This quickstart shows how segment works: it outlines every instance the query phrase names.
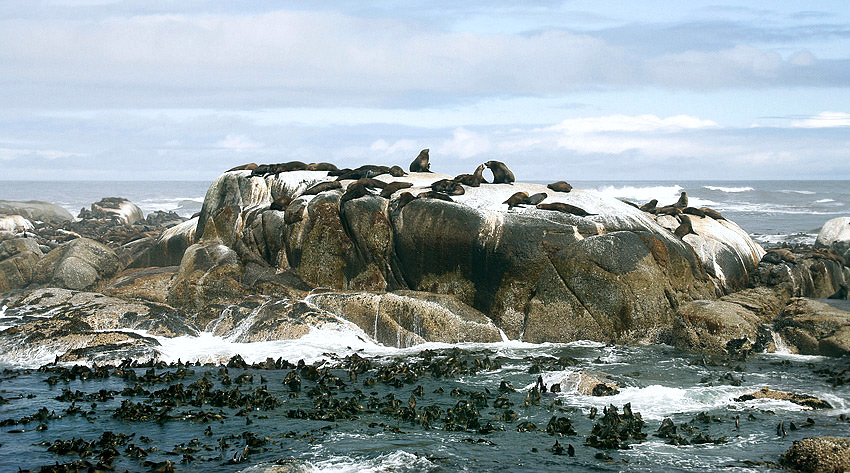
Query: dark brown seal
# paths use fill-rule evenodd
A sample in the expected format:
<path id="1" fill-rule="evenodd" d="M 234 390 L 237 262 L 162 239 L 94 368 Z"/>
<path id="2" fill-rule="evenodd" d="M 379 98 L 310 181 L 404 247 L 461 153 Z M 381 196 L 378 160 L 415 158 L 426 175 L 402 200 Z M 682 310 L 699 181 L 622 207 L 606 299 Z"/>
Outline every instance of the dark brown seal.
<path id="1" fill-rule="evenodd" d="M 688 197 L 686 192 L 682 191 L 678 200 L 676 203 L 672 204 L 672 206 L 681 209 L 688 207 Z"/>
<path id="2" fill-rule="evenodd" d="M 336 171 L 339 169 L 334 164 L 323 162 L 318 163 L 311 163 L 307 165 L 307 170 L 314 171 Z"/>
<path id="3" fill-rule="evenodd" d="M 557 211 L 574 215 L 583 217 L 586 216 L 595 215 L 597 214 L 591 214 L 580 208 L 569 204 L 558 202 L 554 202 L 552 203 L 539 204 L 535 207 L 542 210 L 546 210 Z"/>
<path id="4" fill-rule="evenodd" d="M 453 199 L 449 196 L 445 194 L 439 192 L 433 191 L 429 191 L 421 193 L 416 197 L 421 198 L 429 198 L 442 200 L 450 202 L 453 202 Z"/>
<path id="5" fill-rule="evenodd" d="M 323 192 L 336 189 L 340 189 L 342 187 L 340 182 L 336 181 L 325 181 L 316 184 L 312 186 L 303 192 L 302 195 L 316 195 Z"/>
<path id="6" fill-rule="evenodd" d="M 371 194 L 363 183 L 357 181 L 350 184 L 346 189 L 345 193 L 341 196 L 340 201 L 340 207 L 345 202 Z"/>
<path id="7" fill-rule="evenodd" d="M 472 187 L 479 187 L 481 183 L 487 183 L 483 176 L 484 165 L 482 164 L 478 166 L 473 174 L 462 174 L 455 177 L 453 181 Z"/>
<path id="8" fill-rule="evenodd" d="M 556 181 L 558 182 L 551 183 L 547 185 L 547 188 L 557 192 L 569 193 L 572 189 L 571 185 L 564 181 Z"/>
<path id="9" fill-rule="evenodd" d="M 490 169 L 494 176 L 493 182 L 494 184 L 505 183 L 509 184 L 515 181 L 514 175 L 504 163 L 497 161 L 491 161 L 484 163 L 486 167 Z"/>
<path id="10" fill-rule="evenodd" d="M 453 180 L 447 179 L 441 179 L 432 183 L 431 187 L 434 191 L 449 195 L 463 195 L 465 191 L 462 185 L 458 183 Z"/>
<path id="11" fill-rule="evenodd" d="M 289 196 L 282 196 L 275 199 L 270 206 L 270 210 L 275 210 L 279 211 L 283 210 L 292 202 L 293 198 Z"/>
<path id="12" fill-rule="evenodd" d="M 380 193 L 381 197 L 388 198 L 398 190 L 407 188 L 412 187 L 412 183 L 408 182 L 400 181 L 395 181 L 387 184 Z"/>
<path id="13" fill-rule="evenodd" d="M 530 196 L 525 200 L 524 204 L 529 205 L 533 205 L 535 206 L 540 203 L 549 196 L 545 193 L 537 193 Z"/>
<path id="14" fill-rule="evenodd" d="M 247 163 L 249 164 L 245 164 L 238 166 L 234 167 L 224 172 L 229 172 L 243 170 L 253 170 L 257 168 L 259 166 L 255 163 Z"/>
<path id="15" fill-rule="evenodd" d="M 656 209 L 658 201 L 657 199 L 652 199 L 651 201 L 639 207 L 640 210 L 651 213 Z"/>
<path id="16" fill-rule="evenodd" d="M 686 215 L 680 215 L 680 225 L 675 229 L 674 233 L 677 237 L 682 238 L 688 234 L 697 234 L 693 229 L 691 219 Z"/>
<path id="17" fill-rule="evenodd" d="M 404 192 L 399 196 L 396 210 L 400 209 L 416 198 L 418 198 L 409 192 Z"/>
<path id="18" fill-rule="evenodd" d="M 712 218 L 716 220 L 725 220 L 721 213 L 709 208 L 705 207 L 700 207 L 699 210 L 700 210 L 707 216 Z"/>
<path id="19" fill-rule="evenodd" d="M 409 167 L 410 172 L 430 172 L 429 153 L 429 149 L 427 148 L 422 150 L 421 150 L 418 156 L 411 163 Z"/>
<path id="20" fill-rule="evenodd" d="M 705 212 L 700 209 L 692 207 L 686 207 L 681 211 L 685 214 L 697 216 L 703 218 L 707 216 Z"/>
<path id="21" fill-rule="evenodd" d="M 378 180 L 373 178 L 363 177 L 354 182 L 359 183 L 367 187 L 375 189 L 384 189 L 387 184 L 383 181 Z"/>
<path id="22" fill-rule="evenodd" d="M 507 199 L 503 204 L 507 204 L 510 209 L 516 206 L 518 206 L 526 203 L 526 201 L 529 197 L 528 192 L 516 192 Z"/>

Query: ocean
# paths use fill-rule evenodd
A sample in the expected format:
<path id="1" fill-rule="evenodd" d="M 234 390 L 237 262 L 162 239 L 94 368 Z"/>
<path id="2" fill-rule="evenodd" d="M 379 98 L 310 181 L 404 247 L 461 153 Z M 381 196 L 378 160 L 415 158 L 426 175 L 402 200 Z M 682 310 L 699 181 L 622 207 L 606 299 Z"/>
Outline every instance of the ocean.
<path id="1" fill-rule="evenodd" d="M 87 461 L 94 464 L 112 447 L 121 454 L 114 460 L 115 471 L 150 471 L 170 460 L 178 472 L 459 472 L 644 471 L 648 472 L 773 471 L 780 456 L 794 441 L 810 436 L 849 435 L 850 389 L 835 374 L 847 369 L 846 359 L 793 355 L 781 350 L 736 362 L 712 359 L 664 346 L 608 346 L 592 342 L 532 344 L 509 340 L 490 344 L 430 344 L 404 349 L 381 346 L 356 327 L 342 323 L 315 330 L 298 340 L 239 343 L 203 332 L 199 337 L 159 338 L 161 360 L 167 363 L 200 362 L 209 366 L 129 367 L 105 377 L 61 377 L 56 371 L 36 369 L 53 360 L 55 353 L 26 352 L 15 359 L 0 359 L 0 471 L 33 470 L 40 466 Z M 825 220 L 850 214 L 850 181 L 702 181 L 615 182 L 571 182 L 576 189 L 591 190 L 642 204 L 654 198 L 661 204 L 675 203 L 681 190 L 688 192 L 692 206 L 708 206 L 723 213 L 764 245 L 812 243 Z M 198 211 L 209 182 L 0 182 L 0 200 L 44 200 L 56 203 L 75 213 L 106 196 L 122 196 L 136 203 L 146 213 L 171 209 L 186 217 Z M 586 444 L 605 409 L 614 406 L 621 415 L 626 405 L 641 416 L 645 438 L 627 440 L 628 449 L 601 450 Z M 831 403 L 832 409 L 814 410 L 786 401 L 764 400 L 735 401 L 739 396 L 764 388 L 809 394 Z M 610 374 L 621 388 L 614 396 L 597 397 L 580 394 L 574 382 L 579 372 Z M 280 358 L 298 366 L 270 370 L 220 367 L 237 353 L 248 363 Z M 671 445 L 668 439 L 654 435 L 668 417 L 691 445 Z M 531 392 L 539 376 L 547 386 L 558 383 L 562 390 L 533 397 Z M 426 426 L 405 407 L 417 413 L 440 412 L 440 420 Z M 203 399 L 196 394 L 205 384 L 220 397 Z M 299 372 L 302 388 L 293 391 L 288 375 Z M 360 371 L 352 368 L 351 359 L 370 360 Z M 446 374 L 434 365 L 460 367 Z M 222 401 L 237 396 L 243 406 Z M 8 325 L 3 319 L 6 308 L 0 306 L 0 325 Z M 575 457 L 566 453 L 567 445 L 574 446 Z M 574 433 L 556 427 L 570 424 Z"/>

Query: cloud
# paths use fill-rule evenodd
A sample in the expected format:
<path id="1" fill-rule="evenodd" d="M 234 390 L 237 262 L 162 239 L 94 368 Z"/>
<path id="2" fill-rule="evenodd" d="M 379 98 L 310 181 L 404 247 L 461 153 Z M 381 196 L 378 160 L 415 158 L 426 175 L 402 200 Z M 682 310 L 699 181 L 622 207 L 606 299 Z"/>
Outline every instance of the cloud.
<path id="1" fill-rule="evenodd" d="M 850 126 L 850 114 L 841 112 L 832 112 L 826 111 L 818 114 L 818 115 L 805 119 L 792 121 L 791 126 L 797 128 L 825 128 L 846 127 Z"/>
<path id="2" fill-rule="evenodd" d="M 0 160 L 11 160 L 23 158 L 37 157 L 52 160 L 66 158 L 86 156 L 85 154 L 53 150 L 18 149 L 12 148 L 0 148 Z"/>
<path id="3" fill-rule="evenodd" d="M 222 140 L 218 141 L 215 145 L 216 147 L 230 150 L 240 153 L 246 151 L 258 149 L 264 147 L 263 143 L 259 143 L 244 135 L 239 135 L 229 134 Z"/>
<path id="4" fill-rule="evenodd" d="M 468 100 L 470 96 L 534 95 L 539 96 L 585 91 L 652 86 L 675 89 L 716 89 L 759 86 L 808 85 L 849 85 L 850 77 L 832 70 L 836 60 L 784 61 L 777 53 L 745 44 L 711 50 L 637 51 L 632 45 L 608 42 L 601 33 L 579 33 L 550 28 L 533 34 L 467 32 L 442 30 L 410 20 L 387 18 L 360 18 L 335 12 L 278 11 L 253 14 L 163 14 L 83 20 L 55 19 L 50 20 L 0 19 L 0 101 L 15 106 L 164 107 L 264 107 L 310 105 L 396 106 L 403 103 Z"/>
<path id="5" fill-rule="evenodd" d="M 369 148 L 372 151 L 379 152 L 386 156 L 402 152 L 410 152 L 417 149 L 416 141 L 408 139 L 404 139 L 398 140 L 391 144 L 383 139 L 378 139 L 371 144 Z"/>
<path id="6" fill-rule="evenodd" d="M 448 155 L 457 156 L 462 159 L 469 158 L 490 151 L 493 147 L 490 141 L 487 137 L 469 130 L 461 127 L 454 130 L 451 139 L 445 141 L 438 147 L 437 152 Z"/>

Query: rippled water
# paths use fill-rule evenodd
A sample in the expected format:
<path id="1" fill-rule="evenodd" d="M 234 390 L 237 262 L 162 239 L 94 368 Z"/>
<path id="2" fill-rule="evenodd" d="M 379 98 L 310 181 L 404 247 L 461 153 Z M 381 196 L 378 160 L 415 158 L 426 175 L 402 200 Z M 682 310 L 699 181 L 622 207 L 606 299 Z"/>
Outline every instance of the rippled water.
<path id="1" fill-rule="evenodd" d="M 693 471 L 724 469 L 731 471 L 766 471 L 794 441 L 809 436 L 850 434 L 850 423 L 838 421 L 838 415 L 850 412 L 850 389 L 832 386 L 827 377 L 814 371 L 821 368 L 846 369 L 846 361 L 790 355 L 758 355 L 745 362 L 725 364 L 664 347 L 608 347 L 589 342 L 537 345 L 510 343 L 470 345 L 424 353 L 423 348 L 402 350 L 377 348 L 385 354 L 370 356 L 367 349 L 358 350 L 376 365 L 414 363 L 427 353 L 433 356 L 493 360 L 498 366 L 473 374 L 437 378 L 427 373 L 399 386 L 365 381 L 376 375 L 370 370 L 351 380 L 346 369 L 330 370 L 346 384 L 333 393 L 340 400 L 362 394 L 361 404 L 367 407 L 369 398 L 386 401 L 390 395 L 405 407 L 419 386 L 422 394 L 415 396 L 418 412 L 434 404 L 444 411 L 465 399 L 484 399 L 487 405 L 478 407 L 482 425 L 490 422 L 498 431 L 487 433 L 472 429 L 458 432 L 444 430 L 445 421 L 434 421 L 429 429 L 381 412 L 381 408 L 366 408 L 354 419 L 326 421 L 291 418 L 290 410 L 315 411 L 314 400 L 306 393 L 317 384 L 306 379 L 298 397 L 292 398 L 282 381 L 291 370 L 251 370 L 252 382 L 224 385 L 221 367 L 191 367 L 192 376 L 174 381 L 188 386 L 204 376 L 214 383 L 214 389 L 234 389 L 248 394 L 263 385 L 282 405 L 273 409 L 241 412 L 236 408 L 183 405 L 173 408 L 171 414 L 205 411 L 223 415 L 223 421 L 200 422 L 187 420 L 143 421 L 118 420 L 112 415 L 125 399 L 144 404 L 149 397 L 115 394 L 113 399 L 99 402 L 79 401 L 75 404 L 90 415 L 64 415 L 71 403 L 54 399 L 66 389 L 86 393 L 121 391 L 130 384 L 117 377 L 95 380 L 46 383 L 49 374 L 28 370 L 5 371 L 0 378 L 1 395 L 10 401 L 0 407 L 0 420 L 31 416 L 42 406 L 64 417 L 45 421 L 47 430 L 35 431 L 38 421 L 25 425 L 5 425 L 0 432 L 0 463 L 5 471 L 73 461 L 76 455 L 57 455 L 47 451 L 49 442 L 77 437 L 96 441 L 105 430 L 136 436 L 129 442 L 148 450 L 148 456 L 139 460 L 122 458 L 114 463 L 119 470 L 139 471 L 143 461 L 174 461 L 179 471 L 271 471 L 272 462 L 293 458 L 303 471 L 340 472 L 373 471 Z M 621 409 L 625 402 L 642 415 L 648 437 L 628 450 L 598 450 L 583 444 L 605 406 L 612 404 Z M 525 406 L 524 400 L 540 375 L 548 386 L 580 370 L 612 374 L 622 388 L 618 395 L 605 397 L 579 395 L 564 382 L 565 392 L 544 394 L 537 405 Z M 675 447 L 652 435 L 667 416 L 713 438 L 724 437 L 726 443 Z M 734 397 L 766 387 L 814 395 L 831 403 L 835 409 L 814 411 L 786 401 L 734 401 Z M 500 420 L 505 409 L 492 406 L 503 379 L 518 390 L 507 395 L 518 418 L 511 421 Z M 559 438 L 542 431 L 553 416 L 569 417 L 578 434 Z M 269 441 L 244 455 L 246 431 Z M 576 457 L 551 453 L 555 440 L 575 447 Z M 576 359 L 573 366 L 551 368 L 554 360 L 566 357 Z M 516 427 L 526 420 L 535 424 L 540 431 L 518 432 Z M 170 384 L 141 384 L 148 391 L 162 390 Z M 335 355 L 315 357 L 317 363 L 334 363 Z M 231 368 L 227 378 L 234 380 L 246 371 Z M 788 436 L 777 436 L 777 423 L 784 422 Z M 596 420 L 588 419 L 591 406 L 600 410 Z M 195 460 L 183 462 L 183 453 L 169 454 L 174 451 L 189 453 Z M 595 457 L 600 451 L 612 458 L 603 461 Z M 157 375 L 177 369 L 155 369 Z M 701 412 L 713 420 L 703 423 Z M 740 418 L 740 429 L 735 428 L 735 416 Z M 810 417 L 815 426 L 803 427 Z M 147 369 L 136 369 L 139 376 Z"/>

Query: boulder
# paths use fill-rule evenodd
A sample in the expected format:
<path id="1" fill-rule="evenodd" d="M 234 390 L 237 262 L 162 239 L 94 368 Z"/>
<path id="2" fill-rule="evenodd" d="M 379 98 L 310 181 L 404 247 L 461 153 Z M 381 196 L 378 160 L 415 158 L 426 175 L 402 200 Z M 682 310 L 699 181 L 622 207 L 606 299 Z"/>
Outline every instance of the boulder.
<path id="1" fill-rule="evenodd" d="M 795 441 L 782 456 L 780 460 L 781 464 L 799 471 L 825 473 L 843 472 L 850 470 L 850 437 L 816 437 Z"/>
<path id="2" fill-rule="evenodd" d="M 745 394 L 734 399 L 737 402 L 742 402 L 757 399 L 784 400 L 800 405 L 814 409 L 830 409 L 834 407 L 827 402 L 809 395 L 798 394 L 772 390 L 766 387 L 752 393 Z"/>
<path id="3" fill-rule="evenodd" d="M 62 361 L 114 362 L 129 357 L 138 358 L 152 358 L 156 356 L 156 348 L 159 344 L 151 335 L 170 337 L 186 335 L 197 335 L 197 330 L 191 325 L 186 323 L 184 316 L 169 306 L 146 302 L 131 302 L 97 293 L 75 291 L 59 288 L 43 288 L 15 294 L 4 300 L 6 321 L 15 325 L 0 332 L 0 354 L 4 359 L 27 360 L 35 364 L 52 362 L 57 358 Z M 145 331 L 146 335 L 140 335 L 136 331 Z"/>
<path id="4" fill-rule="evenodd" d="M 778 288 L 782 288 L 794 296 L 799 297 L 825 298 L 835 293 L 842 286 L 850 282 L 850 268 L 846 267 L 842 258 L 833 252 L 824 248 L 818 249 L 798 249 L 793 252 L 787 249 L 775 249 L 767 252 L 753 273 L 751 284 Z"/>
<path id="5" fill-rule="evenodd" d="M 200 309 L 209 304 L 226 303 L 244 295 L 245 289 L 240 282 L 242 267 L 238 256 L 235 251 L 214 241 L 193 244 L 187 249 L 182 259 L 178 272 L 174 277 L 170 286 L 167 299 L 170 305 L 181 307 Z"/>
<path id="6" fill-rule="evenodd" d="M 173 226 L 165 230 L 153 241 L 151 245 L 136 254 L 129 266 L 133 268 L 156 267 L 165 267 L 179 265 L 187 248 L 192 245 L 195 239 L 195 232 L 198 221 L 197 217 Z"/>
<path id="7" fill-rule="evenodd" d="M 485 315 L 461 302 L 452 296 L 409 291 L 398 291 L 394 293 L 377 294 L 373 293 L 322 293 L 309 296 L 306 301 L 319 308 L 342 317 L 358 326 L 376 341 L 388 346 L 407 347 L 426 342 L 456 343 L 461 342 L 496 342 L 502 340 L 499 330 Z"/>
<path id="8" fill-rule="evenodd" d="M 7 215 L 19 215 L 32 221 L 37 221 L 55 223 L 59 223 L 72 220 L 73 216 L 69 211 L 60 206 L 48 202 L 38 201 L 12 201 L 0 200 L 0 214 Z"/>
<path id="9" fill-rule="evenodd" d="M 102 290 L 104 294 L 128 300 L 140 300 L 166 304 L 169 290 L 172 280 L 179 270 L 178 266 L 161 267 L 138 269 L 129 269 L 115 276 L 109 285 Z"/>
<path id="10" fill-rule="evenodd" d="M 754 288 L 725 296 L 717 300 L 699 300 L 687 303 L 679 307 L 672 328 L 672 344 L 680 348 L 720 355 L 744 356 L 756 346 L 765 344 L 760 340 L 761 326 L 770 322 L 782 309 L 789 297 L 782 291 L 775 291 L 768 288 Z"/>
<path id="11" fill-rule="evenodd" d="M 12 289 L 24 288 L 32 282 L 36 264 L 43 255 L 36 240 L 32 238 L 15 238 L 7 240 L 0 241 L 0 293 L 6 292 Z"/>
<path id="12" fill-rule="evenodd" d="M 774 322 L 775 329 L 791 349 L 802 354 L 831 356 L 838 357 L 850 353 L 850 312 L 845 311 L 834 308 L 824 303 L 805 298 L 793 298 Z"/>
<path id="13" fill-rule="evenodd" d="M 207 310 L 199 312 L 195 317 L 196 323 L 207 331 L 231 341 L 240 342 L 297 339 L 307 334 L 314 328 L 329 324 L 337 325 L 345 322 L 332 314 L 302 301 L 265 296 L 250 296 L 239 300 L 238 304 L 230 304 L 224 307 L 211 307 Z"/>
<path id="14" fill-rule="evenodd" d="M 818 234 L 815 244 L 816 247 L 826 248 L 836 253 L 844 258 L 845 262 L 850 262 L 850 217 L 839 217 L 830 220 L 825 223 Z"/>
<path id="15" fill-rule="evenodd" d="M 9 215 L 5 216 L 0 216 L 0 232 L 17 233 L 28 231 L 32 231 L 34 229 L 34 225 L 27 219 L 19 215 Z"/>
<path id="16" fill-rule="evenodd" d="M 70 289 L 80 290 L 94 287 L 98 282 L 113 275 L 119 268 L 119 260 L 114 251 L 99 242 L 86 238 L 79 238 L 65 243 L 54 249 L 38 261 L 35 267 L 34 282 L 41 284 L 47 284 Z"/>
<path id="17" fill-rule="evenodd" d="M 81 210 L 79 218 L 83 219 L 90 218 L 109 221 L 117 224 L 130 225 L 143 221 L 144 217 L 140 208 L 125 198 L 117 197 L 107 197 L 98 202 L 91 204 L 91 211 Z"/>
<path id="18" fill-rule="evenodd" d="M 619 394 L 619 387 L 610 375 L 605 373 L 582 370 L 583 371 L 566 371 L 547 374 L 544 378 L 544 385 L 551 391 L 554 385 L 558 385 L 559 392 L 574 392 L 581 395 L 592 396 L 609 396 Z"/>

